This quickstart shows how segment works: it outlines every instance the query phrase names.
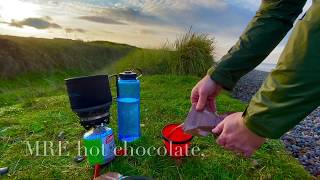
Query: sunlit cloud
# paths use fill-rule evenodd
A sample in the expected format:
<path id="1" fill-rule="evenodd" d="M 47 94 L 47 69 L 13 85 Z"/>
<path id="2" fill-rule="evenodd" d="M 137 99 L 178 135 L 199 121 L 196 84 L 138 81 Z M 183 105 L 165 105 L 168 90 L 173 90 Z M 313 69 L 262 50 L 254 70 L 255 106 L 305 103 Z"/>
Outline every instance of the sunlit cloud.
<path id="1" fill-rule="evenodd" d="M 12 19 L 21 20 L 30 17 L 36 17 L 38 14 L 35 12 L 41 8 L 38 4 L 31 3 L 18 0 L 1 0 L 0 3 L 0 16 L 1 20 L 6 21 L 11 21 Z"/>

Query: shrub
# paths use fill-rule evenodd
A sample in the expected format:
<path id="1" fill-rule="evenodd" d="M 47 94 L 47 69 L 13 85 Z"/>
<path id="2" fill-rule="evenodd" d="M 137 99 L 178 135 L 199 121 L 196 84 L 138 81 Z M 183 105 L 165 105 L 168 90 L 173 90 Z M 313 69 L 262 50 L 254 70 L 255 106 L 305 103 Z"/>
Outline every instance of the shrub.
<path id="1" fill-rule="evenodd" d="M 206 72 L 212 65 L 214 62 L 213 56 L 214 50 L 214 39 L 210 38 L 205 34 L 198 34 L 191 32 L 191 28 L 188 32 L 181 37 L 177 39 L 174 45 L 176 50 L 176 57 L 175 61 L 172 61 L 172 65 L 173 71 L 179 74 L 185 74 L 192 75 L 203 76 Z"/>

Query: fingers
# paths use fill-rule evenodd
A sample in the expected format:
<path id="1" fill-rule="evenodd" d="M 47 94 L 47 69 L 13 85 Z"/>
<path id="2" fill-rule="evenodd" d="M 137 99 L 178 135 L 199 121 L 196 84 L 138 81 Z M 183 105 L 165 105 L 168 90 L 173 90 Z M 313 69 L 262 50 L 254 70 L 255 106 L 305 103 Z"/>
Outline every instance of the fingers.
<path id="1" fill-rule="evenodd" d="M 212 131 L 214 134 L 220 135 L 222 133 L 224 126 L 224 121 L 223 121 L 219 123 Z"/>
<path id="2" fill-rule="evenodd" d="M 227 139 L 224 141 L 228 143 L 225 143 L 224 148 L 233 152 L 237 154 L 238 155 L 240 155 L 246 157 L 246 158 L 251 157 L 254 151 L 252 148 L 249 148 L 245 145 L 240 145 L 236 143 L 231 142 Z"/>
<path id="3" fill-rule="evenodd" d="M 231 136 L 227 136 L 223 133 L 218 137 L 217 141 L 217 145 L 218 144 L 227 150 L 231 151 L 239 155 L 246 157 L 246 158 L 251 157 L 255 150 L 255 149 L 249 146 L 248 144 L 236 142 L 232 140 L 233 139 L 229 137 Z"/>
<path id="4" fill-rule="evenodd" d="M 225 147 L 227 143 L 227 140 L 224 136 L 220 135 L 217 139 L 216 141 L 218 145 L 219 144 L 221 146 Z"/>
<path id="5" fill-rule="evenodd" d="M 222 135 L 219 136 L 216 142 L 225 149 L 233 152 L 239 155 L 246 157 L 246 158 L 251 157 L 254 151 L 252 148 L 248 148 L 248 147 L 242 145 L 242 146 L 236 143 L 231 142 L 227 137 L 222 134 Z"/>
<path id="6" fill-rule="evenodd" d="M 208 111 L 212 112 L 216 112 L 216 108 L 215 99 L 211 97 L 212 98 L 208 98 L 208 102 L 206 103 L 208 103 L 207 108 L 208 106 Z"/>
<path id="7" fill-rule="evenodd" d="M 199 111 L 203 111 L 207 103 L 207 100 L 208 94 L 200 91 L 199 94 L 199 99 L 196 106 L 196 110 Z"/>
<path id="8" fill-rule="evenodd" d="M 217 96 L 221 88 L 220 86 L 216 85 L 214 81 L 207 75 L 195 85 L 191 92 L 191 96 L 190 98 L 192 105 L 195 105 L 197 111 L 203 111 L 206 106 L 208 110 L 212 112 L 215 112 L 216 110 L 215 101 L 215 96 Z"/>
<path id="9" fill-rule="evenodd" d="M 249 149 L 246 149 L 242 151 L 244 156 L 248 158 L 251 157 L 254 151 Z"/>
<path id="10" fill-rule="evenodd" d="M 196 87 L 192 89 L 191 93 L 190 100 L 192 104 L 192 105 L 196 105 L 197 102 L 199 98 L 198 91 Z"/>

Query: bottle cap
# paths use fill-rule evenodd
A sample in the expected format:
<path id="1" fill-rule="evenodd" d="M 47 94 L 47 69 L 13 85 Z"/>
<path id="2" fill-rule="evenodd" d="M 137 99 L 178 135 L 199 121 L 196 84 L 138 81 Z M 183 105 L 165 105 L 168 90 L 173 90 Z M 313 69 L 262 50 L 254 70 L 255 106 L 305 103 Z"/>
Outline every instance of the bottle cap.
<path id="1" fill-rule="evenodd" d="M 119 75 L 120 79 L 125 80 L 136 80 L 137 76 L 137 74 L 135 72 L 131 71 L 125 71 L 121 73 L 119 73 Z"/>

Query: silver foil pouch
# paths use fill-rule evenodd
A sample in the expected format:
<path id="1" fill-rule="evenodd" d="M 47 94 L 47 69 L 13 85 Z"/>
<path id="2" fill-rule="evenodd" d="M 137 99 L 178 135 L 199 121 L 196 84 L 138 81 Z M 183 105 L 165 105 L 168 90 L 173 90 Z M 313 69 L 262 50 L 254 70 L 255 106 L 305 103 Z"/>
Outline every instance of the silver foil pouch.
<path id="1" fill-rule="evenodd" d="M 201 112 L 196 110 L 195 106 L 191 106 L 190 110 L 186 119 L 183 124 L 183 129 L 185 132 L 195 136 L 207 136 L 211 133 L 212 129 L 216 127 L 224 118 L 233 113 L 226 113 L 222 115 L 218 115 L 217 113 L 210 112 L 207 110 L 201 111 Z"/>

